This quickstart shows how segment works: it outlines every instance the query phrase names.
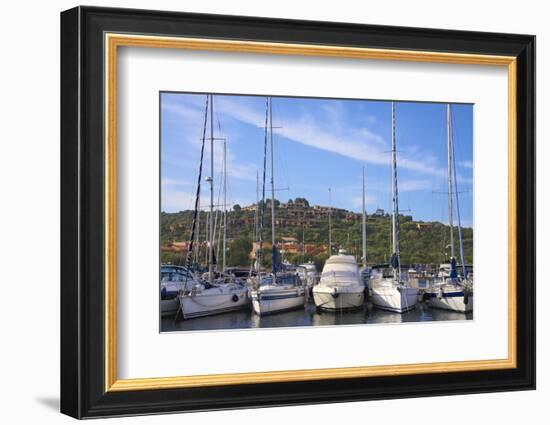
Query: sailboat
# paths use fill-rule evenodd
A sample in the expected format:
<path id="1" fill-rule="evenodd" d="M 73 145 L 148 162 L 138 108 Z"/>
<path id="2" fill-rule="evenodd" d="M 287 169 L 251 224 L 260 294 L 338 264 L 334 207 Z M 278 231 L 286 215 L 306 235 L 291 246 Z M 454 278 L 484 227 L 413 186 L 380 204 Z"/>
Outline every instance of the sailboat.
<path id="1" fill-rule="evenodd" d="M 449 265 L 441 265 L 439 276 L 425 293 L 424 297 L 427 299 L 429 305 L 433 307 L 460 312 L 464 312 L 472 311 L 473 307 L 473 292 L 472 283 L 469 279 L 464 260 L 464 252 L 460 219 L 459 199 L 456 180 L 456 166 L 454 156 L 454 147 L 452 133 L 452 116 L 451 105 L 447 103 L 447 143 L 448 177 L 447 175 L 450 236 L 450 240 L 451 256 Z M 459 244 L 462 267 L 462 272 L 461 276 L 458 275 L 454 247 L 453 220 L 453 182 L 457 213 Z"/>
<path id="2" fill-rule="evenodd" d="M 208 95 L 206 100 L 204 124 L 196 196 L 190 241 L 186 264 L 189 269 L 192 262 L 196 227 L 201 189 L 202 169 L 208 119 L 208 112 L 210 116 L 210 175 L 206 179 L 210 186 L 210 199 L 208 249 L 208 271 L 204 279 L 187 281 L 179 296 L 179 309 L 184 319 L 212 315 L 245 308 L 249 306 L 248 291 L 245 284 L 241 280 L 226 276 L 218 274 L 214 268 L 214 242 L 215 238 L 214 223 L 214 141 L 213 108 L 213 95 Z M 225 247 L 225 216 L 224 218 L 224 251 Z M 223 255 L 224 261 L 223 267 L 225 268 L 225 251 Z M 226 170 L 224 161 L 224 175 Z"/>
<path id="3" fill-rule="evenodd" d="M 326 261 L 321 274 L 320 283 L 313 288 L 313 296 L 316 307 L 320 309 L 331 310 L 338 310 L 358 308 L 362 306 L 364 301 L 365 287 L 355 257 L 347 254 L 345 250 L 339 249 L 338 254 L 330 256 Z M 331 226 L 329 226 L 329 239 L 331 242 Z M 330 204 L 329 213 L 332 209 Z M 364 184 L 364 173 L 363 175 L 363 186 Z"/>
<path id="4" fill-rule="evenodd" d="M 395 103 L 392 102 L 392 181 L 392 240 L 393 252 L 391 256 L 390 264 L 392 269 L 392 275 L 387 277 L 380 275 L 373 279 L 369 282 L 373 306 L 381 309 L 402 313 L 406 312 L 415 308 L 418 296 L 418 289 L 410 287 L 401 272 L 400 246 L 399 223 L 398 194 L 397 179 L 397 157 L 395 127 Z"/>
<path id="5" fill-rule="evenodd" d="M 266 115 L 264 149 L 264 167 L 263 174 L 262 207 L 260 212 L 258 257 L 256 262 L 257 274 L 252 281 L 252 288 L 250 292 L 253 308 L 256 314 L 263 315 L 276 313 L 304 306 L 306 298 L 306 289 L 297 273 L 281 271 L 277 260 L 275 226 L 275 199 L 274 176 L 273 137 L 272 100 L 269 96 L 266 101 Z M 268 138 L 268 127 L 269 135 L 271 175 L 270 181 L 271 187 L 271 224 L 272 246 L 272 269 L 270 274 L 262 273 L 261 268 L 263 256 L 263 227 L 265 204 L 265 188 L 266 162 Z"/>
<path id="6" fill-rule="evenodd" d="M 160 270 L 161 275 L 160 282 L 160 307 L 161 315 L 164 316 L 174 315 L 179 309 L 179 300 L 178 296 L 187 286 L 191 287 L 195 284 L 199 283 L 199 280 L 192 271 L 185 267 L 177 265 L 166 264 L 162 264 Z"/>

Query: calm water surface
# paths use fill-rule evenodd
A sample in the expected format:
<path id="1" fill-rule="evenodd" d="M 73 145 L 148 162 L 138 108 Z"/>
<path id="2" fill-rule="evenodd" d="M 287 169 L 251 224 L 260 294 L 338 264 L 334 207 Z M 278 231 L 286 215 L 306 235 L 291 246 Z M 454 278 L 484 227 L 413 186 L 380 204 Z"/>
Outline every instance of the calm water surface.
<path id="1" fill-rule="evenodd" d="M 260 317 L 253 312 L 252 308 L 218 315 L 176 321 L 172 318 L 163 318 L 161 324 L 161 332 L 180 331 L 263 328 L 288 327 L 321 326 L 388 323 L 421 322 L 459 320 L 473 320 L 473 312 L 465 313 L 467 314 L 431 308 L 422 302 L 417 304 L 416 309 L 403 314 L 384 311 L 373 308 L 371 304 L 367 303 L 360 309 L 351 311 L 329 312 L 317 312 L 314 303 L 310 301 L 302 308 L 286 312 Z"/>

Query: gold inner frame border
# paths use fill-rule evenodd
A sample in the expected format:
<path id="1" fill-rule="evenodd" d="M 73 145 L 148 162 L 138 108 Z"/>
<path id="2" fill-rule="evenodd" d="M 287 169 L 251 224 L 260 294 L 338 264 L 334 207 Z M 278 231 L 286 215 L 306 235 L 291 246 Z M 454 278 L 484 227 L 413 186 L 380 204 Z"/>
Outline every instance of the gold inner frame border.
<path id="1" fill-rule="evenodd" d="M 105 271 L 104 275 L 105 303 L 105 351 L 104 355 L 105 365 L 104 373 L 105 391 L 127 391 L 265 383 L 406 375 L 426 373 L 443 373 L 507 369 L 515 368 L 517 364 L 516 342 L 517 334 L 516 310 L 517 306 L 517 210 L 517 182 L 516 159 L 517 152 L 516 105 L 516 57 L 505 56 L 367 48 L 229 40 L 106 33 L 104 37 L 105 55 L 105 83 L 104 87 L 105 111 L 104 145 L 105 149 L 105 184 L 104 188 L 105 212 Z M 127 379 L 117 379 L 116 267 L 117 263 L 116 220 L 117 196 L 116 166 L 117 162 L 116 137 L 117 112 L 116 108 L 117 88 L 117 51 L 120 46 L 272 54 L 350 58 L 368 60 L 394 60 L 406 62 L 421 62 L 502 66 L 507 68 L 508 76 L 508 329 L 508 358 L 502 359 L 390 365 L 259 372 Z"/>

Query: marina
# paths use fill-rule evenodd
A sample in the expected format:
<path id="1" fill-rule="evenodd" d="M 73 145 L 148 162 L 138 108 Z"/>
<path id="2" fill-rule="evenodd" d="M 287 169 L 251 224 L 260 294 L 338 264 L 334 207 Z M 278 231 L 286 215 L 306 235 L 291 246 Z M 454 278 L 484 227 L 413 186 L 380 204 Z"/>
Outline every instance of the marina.
<path id="1" fill-rule="evenodd" d="M 223 134 L 217 105 L 225 106 L 216 95 L 209 94 L 203 98 L 201 140 L 197 174 L 193 178 L 192 208 L 178 213 L 186 221 L 165 222 L 170 216 L 162 211 L 161 219 L 160 313 L 161 332 L 207 330 L 403 323 L 473 320 L 473 265 L 466 263 L 472 261 L 473 230 L 462 226 L 458 179 L 465 180 L 456 171 L 452 105 L 442 105 L 445 111 L 444 130 L 446 169 L 435 170 L 438 176 L 446 177 L 447 213 L 448 224 L 420 221 L 416 222 L 403 214 L 400 204 L 401 167 L 410 176 L 410 158 L 398 159 L 397 141 L 406 139 L 399 130 L 403 112 L 396 102 L 384 102 L 384 111 L 390 117 L 389 174 L 381 173 L 392 190 L 385 196 L 392 201 L 388 214 L 379 208 L 369 217 L 366 210 L 367 196 L 365 165 L 361 166 L 361 177 L 347 184 L 356 195 L 360 191 L 360 214 L 333 206 L 333 186 L 327 184 L 328 206 L 310 205 L 305 196 L 283 203 L 276 197 L 277 192 L 290 189 L 278 186 L 281 164 L 275 144 L 278 126 L 274 124 L 274 99 L 269 96 L 263 98 L 261 122 L 260 162 L 256 175 L 256 203 L 243 207 L 227 200 L 234 159 L 229 150 L 231 145 Z M 186 238 L 185 242 L 174 241 L 176 228 Z M 411 181 L 405 181 L 405 192 L 411 190 Z"/>

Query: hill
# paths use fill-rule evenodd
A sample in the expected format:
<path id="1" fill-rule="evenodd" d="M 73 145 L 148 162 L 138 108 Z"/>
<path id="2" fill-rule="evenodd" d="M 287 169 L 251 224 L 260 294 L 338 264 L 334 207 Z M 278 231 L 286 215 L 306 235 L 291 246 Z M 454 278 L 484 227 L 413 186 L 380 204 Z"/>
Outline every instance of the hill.
<path id="1" fill-rule="evenodd" d="M 328 207 L 312 206 L 302 197 L 285 203 L 275 202 L 277 248 L 282 252 L 285 259 L 292 263 L 313 260 L 321 267 L 328 254 Z M 412 216 L 400 215 L 401 251 L 402 264 L 436 264 L 447 262 L 450 254 L 449 241 L 449 226 L 439 222 L 426 222 L 413 220 Z M 228 266 L 250 266 L 250 255 L 254 255 L 253 243 L 256 239 L 255 235 L 256 209 L 254 205 L 245 207 L 237 205 L 227 214 Z M 194 211 L 188 210 L 175 213 L 161 212 L 161 241 L 163 262 L 181 263 L 186 252 Z M 361 214 L 332 207 L 332 241 L 334 249 L 344 248 L 359 259 L 361 255 Z M 391 253 L 391 215 L 379 210 L 374 214 L 367 215 L 367 258 L 369 264 L 386 263 Z M 462 228 L 465 262 L 471 264 L 473 260 L 473 228 Z M 271 241 L 271 214 L 269 200 L 265 207 L 264 226 L 264 241 Z M 205 227 L 207 215 L 203 210 L 199 216 L 200 241 L 206 240 Z M 455 255 L 459 258 L 458 245 L 458 229 L 454 227 Z M 221 211 L 217 211 L 218 217 L 216 223 L 216 236 L 220 236 Z"/>

